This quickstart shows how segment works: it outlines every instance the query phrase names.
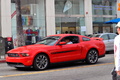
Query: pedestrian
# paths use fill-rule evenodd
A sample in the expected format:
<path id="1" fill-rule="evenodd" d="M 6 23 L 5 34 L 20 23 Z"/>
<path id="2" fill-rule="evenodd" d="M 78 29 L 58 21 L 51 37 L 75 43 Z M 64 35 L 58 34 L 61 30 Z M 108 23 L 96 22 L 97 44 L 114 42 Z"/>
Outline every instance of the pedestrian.
<path id="1" fill-rule="evenodd" d="M 28 29 L 26 31 L 27 36 L 27 40 L 31 42 L 32 40 L 32 36 L 33 32 L 32 28 L 31 30 L 29 26 Z"/>
<path id="2" fill-rule="evenodd" d="M 66 45 L 67 44 L 72 44 L 74 43 L 70 40 L 71 39 L 67 37 L 68 38 L 65 38 Z"/>
<path id="3" fill-rule="evenodd" d="M 70 34 L 73 34 L 72 30 L 71 32 L 70 30 Z"/>
<path id="4" fill-rule="evenodd" d="M 117 25 L 116 26 L 116 27 L 118 34 L 115 38 L 114 41 L 114 58 L 115 64 L 115 68 L 112 73 L 114 74 L 112 74 L 113 76 L 113 80 L 120 80 L 120 22 L 119 21 Z"/>
<path id="5" fill-rule="evenodd" d="M 65 31 L 65 34 L 68 34 L 68 31 Z"/>

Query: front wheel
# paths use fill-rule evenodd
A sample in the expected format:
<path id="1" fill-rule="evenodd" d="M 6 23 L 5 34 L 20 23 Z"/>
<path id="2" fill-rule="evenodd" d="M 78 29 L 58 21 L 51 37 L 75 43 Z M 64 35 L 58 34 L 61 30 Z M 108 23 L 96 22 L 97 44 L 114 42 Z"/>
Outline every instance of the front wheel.
<path id="1" fill-rule="evenodd" d="M 90 64 L 93 64 L 97 62 L 98 60 L 98 51 L 94 49 L 91 49 L 88 53 L 86 58 L 86 62 Z"/>
<path id="2" fill-rule="evenodd" d="M 43 70 L 47 68 L 49 64 L 49 60 L 47 56 L 44 54 L 38 54 L 35 58 L 34 60 L 33 67 L 35 70 Z"/>

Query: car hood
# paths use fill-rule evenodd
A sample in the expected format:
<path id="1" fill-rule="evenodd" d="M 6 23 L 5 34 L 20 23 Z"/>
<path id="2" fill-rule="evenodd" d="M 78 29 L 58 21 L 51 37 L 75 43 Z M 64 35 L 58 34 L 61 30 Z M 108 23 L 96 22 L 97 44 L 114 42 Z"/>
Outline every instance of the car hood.
<path id="1" fill-rule="evenodd" d="M 51 46 L 40 44 L 37 44 L 33 45 L 29 45 L 16 48 L 9 51 L 6 53 L 14 53 L 12 52 L 17 53 L 23 52 L 21 53 L 27 53 L 33 50 L 40 49 L 44 49 L 49 47 Z"/>

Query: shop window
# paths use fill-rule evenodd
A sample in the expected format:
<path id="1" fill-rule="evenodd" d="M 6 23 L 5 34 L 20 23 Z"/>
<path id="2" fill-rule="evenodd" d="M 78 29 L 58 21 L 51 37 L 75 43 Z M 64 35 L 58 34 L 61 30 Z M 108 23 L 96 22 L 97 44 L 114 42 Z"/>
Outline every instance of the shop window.
<path id="1" fill-rule="evenodd" d="M 79 14 L 83 15 L 84 13 L 84 8 L 83 10 L 84 6 L 84 0 L 55 0 L 55 13 L 58 14 Z"/>
<path id="2" fill-rule="evenodd" d="M 92 3 L 93 15 L 116 15 L 116 0 L 92 0 Z"/>
<path id="3" fill-rule="evenodd" d="M 45 23 L 45 5 L 44 0 L 21 0 L 21 10 L 22 22 L 24 35 L 25 37 L 26 45 L 35 43 L 39 41 L 41 39 L 46 36 Z M 17 37 L 16 33 L 17 35 L 16 22 L 16 15 L 12 16 L 12 33 L 14 45 L 17 43 L 15 42 L 17 38 L 15 37 Z M 15 5 L 15 4 L 14 0 L 12 0 L 11 7 L 11 11 L 12 13 L 10 14 L 14 14 L 16 10 Z"/>

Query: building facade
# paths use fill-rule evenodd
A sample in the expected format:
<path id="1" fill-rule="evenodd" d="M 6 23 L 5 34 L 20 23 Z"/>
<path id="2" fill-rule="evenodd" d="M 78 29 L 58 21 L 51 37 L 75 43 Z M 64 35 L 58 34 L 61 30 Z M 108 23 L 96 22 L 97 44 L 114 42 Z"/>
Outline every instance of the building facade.
<path id="1" fill-rule="evenodd" d="M 43 37 L 48 35 L 66 33 L 66 32 L 70 33 L 81 34 L 81 35 L 97 33 L 110 32 L 116 32 L 115 27 L 114 29 L 115 24 L 105 24 L 104 22 L 120 17 L 120 12 L 118 11 L 117 10 L 117 4 L 120 3 L 119 0 L 21 0 L 21 4 L 22 20 L 24 22 L 22 22 L 24 34 L 26 37 L 25 39 L 29 41 L 29 40 L 33 43 L 38 42 L 39 36 Z M 0 0 L 0 16 L 1 14 L 0 23 L 0 36 L 5 37 L 13 37 L 15 43 L 16 37 L 16 13 L 15 4 L 14 0 Z M 36 37 L 37 36 L 38 39 L 37 40 Z"/>

